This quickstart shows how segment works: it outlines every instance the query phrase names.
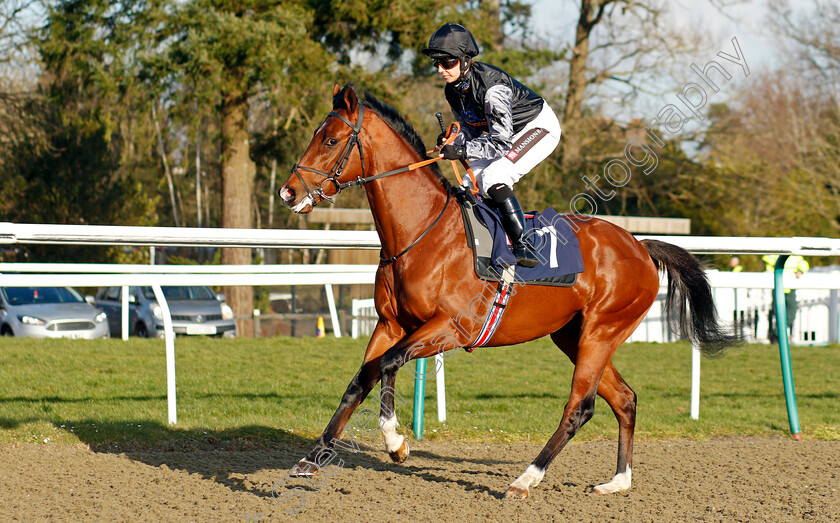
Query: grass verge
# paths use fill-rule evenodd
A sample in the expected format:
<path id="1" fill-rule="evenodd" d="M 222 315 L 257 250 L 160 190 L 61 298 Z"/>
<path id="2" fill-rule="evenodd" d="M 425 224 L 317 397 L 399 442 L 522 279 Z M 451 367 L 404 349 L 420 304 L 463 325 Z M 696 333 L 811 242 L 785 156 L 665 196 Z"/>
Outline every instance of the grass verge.
<path id="1" fill-rule="evenodd" d="M 225 339 L 177 338 L 176 345 L 178 424 L 174 428 L 167 425 L 164 343 L 158 340 L 43 340 L 0 338 L 0 443 L 32 442 L 85 443 L 95 446 L 156 446 L 170 448 L 205 446 L 249 446 L 281 441 L 308 444 L 325 426 L 360 362 L 367 340 L 324 338 Z M 787 435 L 789 431 L 777 347 L 757 344 L 732 351 L 723 358 L 702 361 L 700 420 L 689 419 L 691 349 L 686 343 L 658 344 L 633 343 L 623 346 L 614 357 L 615 365 L 638 395 L 637 439 L 706 438 L 749 435 Z M 573 366 L 547 339 L 518 346 L 457 353 L 446 362 L 447 422 L 437 422 L 434 380 L 427 382 L 424 438 L 478 442 L 546 441 L 556 428 L 568 396 Z M 801 428 L 805 438 L 840 439 L 840 383 L 835 377 L 840 365 L 840 346 L 791 348 Z M 599 399 L 593 419 L 576 435 L 576 440 L 616 440 L 617 424 L 607 404 Z M 397 391 L 406 402 L 397 409 L 403 433 L 410 434 L 414 378 L 405 369 L 399 373 Z M 380 436 L 360 436 L 362 441 L 378 446 Z"/>

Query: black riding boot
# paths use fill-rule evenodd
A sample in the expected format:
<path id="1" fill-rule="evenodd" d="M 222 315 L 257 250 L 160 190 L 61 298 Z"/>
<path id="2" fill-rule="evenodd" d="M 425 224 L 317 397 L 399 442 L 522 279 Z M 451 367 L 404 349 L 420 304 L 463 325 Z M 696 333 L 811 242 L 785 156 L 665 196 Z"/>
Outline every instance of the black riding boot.
<path id="1" fill-rule="evenodd" d="M 510 240 L 513 253 L 516 259 L 516 264 L 525 267 L 536 267 L 540 262 L 535 255 L 531 246 L 524 240 L 525 224 L 524 214 L 517 199 L 510 188 L 503 184 L 496 184 L 488 190 L 488 194 L 493 200 L 501 214 L 502 225 Z"/>

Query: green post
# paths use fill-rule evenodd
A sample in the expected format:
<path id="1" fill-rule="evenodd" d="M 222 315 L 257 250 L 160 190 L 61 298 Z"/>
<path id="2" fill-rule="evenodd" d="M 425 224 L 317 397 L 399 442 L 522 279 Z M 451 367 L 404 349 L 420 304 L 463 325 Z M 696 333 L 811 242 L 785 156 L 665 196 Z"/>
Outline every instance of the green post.
<path id="1" fill-rule="evenodd" d="M 776 261 L 774 271 L 774 291 L 777 327 L 782 372 L 790 430 L 795 440 L 802 440 L 800 428 L 793 381 L 788 336 L 784 286 L 783 281 L 784 267 L 789 255 L 780 255 Z"/>
<path id="2" fill-rule="evenodd" d="M 414 404 L 413 425 L 413 431 L 417 440 L 422 440 L 423 428 L 425 385 L 426 358 L 420 358 L 416 360 L 415 379 Z"/>

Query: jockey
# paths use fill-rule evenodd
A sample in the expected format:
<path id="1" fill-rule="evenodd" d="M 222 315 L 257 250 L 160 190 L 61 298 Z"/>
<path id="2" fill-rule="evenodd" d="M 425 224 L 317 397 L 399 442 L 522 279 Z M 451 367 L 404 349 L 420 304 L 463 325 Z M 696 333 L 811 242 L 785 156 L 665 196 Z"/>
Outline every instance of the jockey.
<path id="1" fill-rule="evenodd" d="M 443 132 L 438 139 L 437 149 L 443 158 L 468 160 L 476 176 L 480 191 L 490 197 L 501 213 L 503 226 L 510 240 L 518 266 L 533 267 L 538 264 L 538 260 L 524 238 L 525 224 L 523 212 L 513 192 L 513 185 L 555 150 L 559 142 L 561 131 L 559 121 L 550 107 L 542 98 L 499 68 L 472 60 L 479 52 L 476 41 L 468 29 L 455 23 L 448 23 L 437 29 L 422 52 L 432 59 L 436 69 L 446 82 L 444 95 L 461 127 L 461 132 L 452 144 L 441 147 L 443 140 Z M 471 186 L 471 181 L 467 179 L 466 185 Z"/>

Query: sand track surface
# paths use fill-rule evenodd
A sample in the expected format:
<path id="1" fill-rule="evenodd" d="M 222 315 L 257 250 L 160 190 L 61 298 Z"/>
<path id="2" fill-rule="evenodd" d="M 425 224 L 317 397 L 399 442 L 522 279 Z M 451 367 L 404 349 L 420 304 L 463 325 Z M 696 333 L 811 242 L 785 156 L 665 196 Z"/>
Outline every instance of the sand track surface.
<path id="1" fill-rule="evenodd" d="M 286 479 L 287 472 L 306 450 L 296 444 L 249 450 L 170 450 L 130 449 L 93 450 L 84 445 L 22 444 L 0 446 L 0 520 L 241 521 L 586 521 L 658 522 L 673 521 L 840 521 L 840 441 L 797 441 L 781 438 L 736 438 L 701 441 L 641 442 L 636 445 L 632 488 L 629 492 L 602 496 L 591 493 L 591 487 L 610 479 L 615 471 L 615 443 L 571 443 L 555 461 L 527 501 L 503 501 L 505 490 L 541 449 L 533 444 L 473 444 L 432 441 L 414 442 L 408 462 L 396 466 L 382 449 L 340 450 L 331 475 L 316 480 Z"/>

